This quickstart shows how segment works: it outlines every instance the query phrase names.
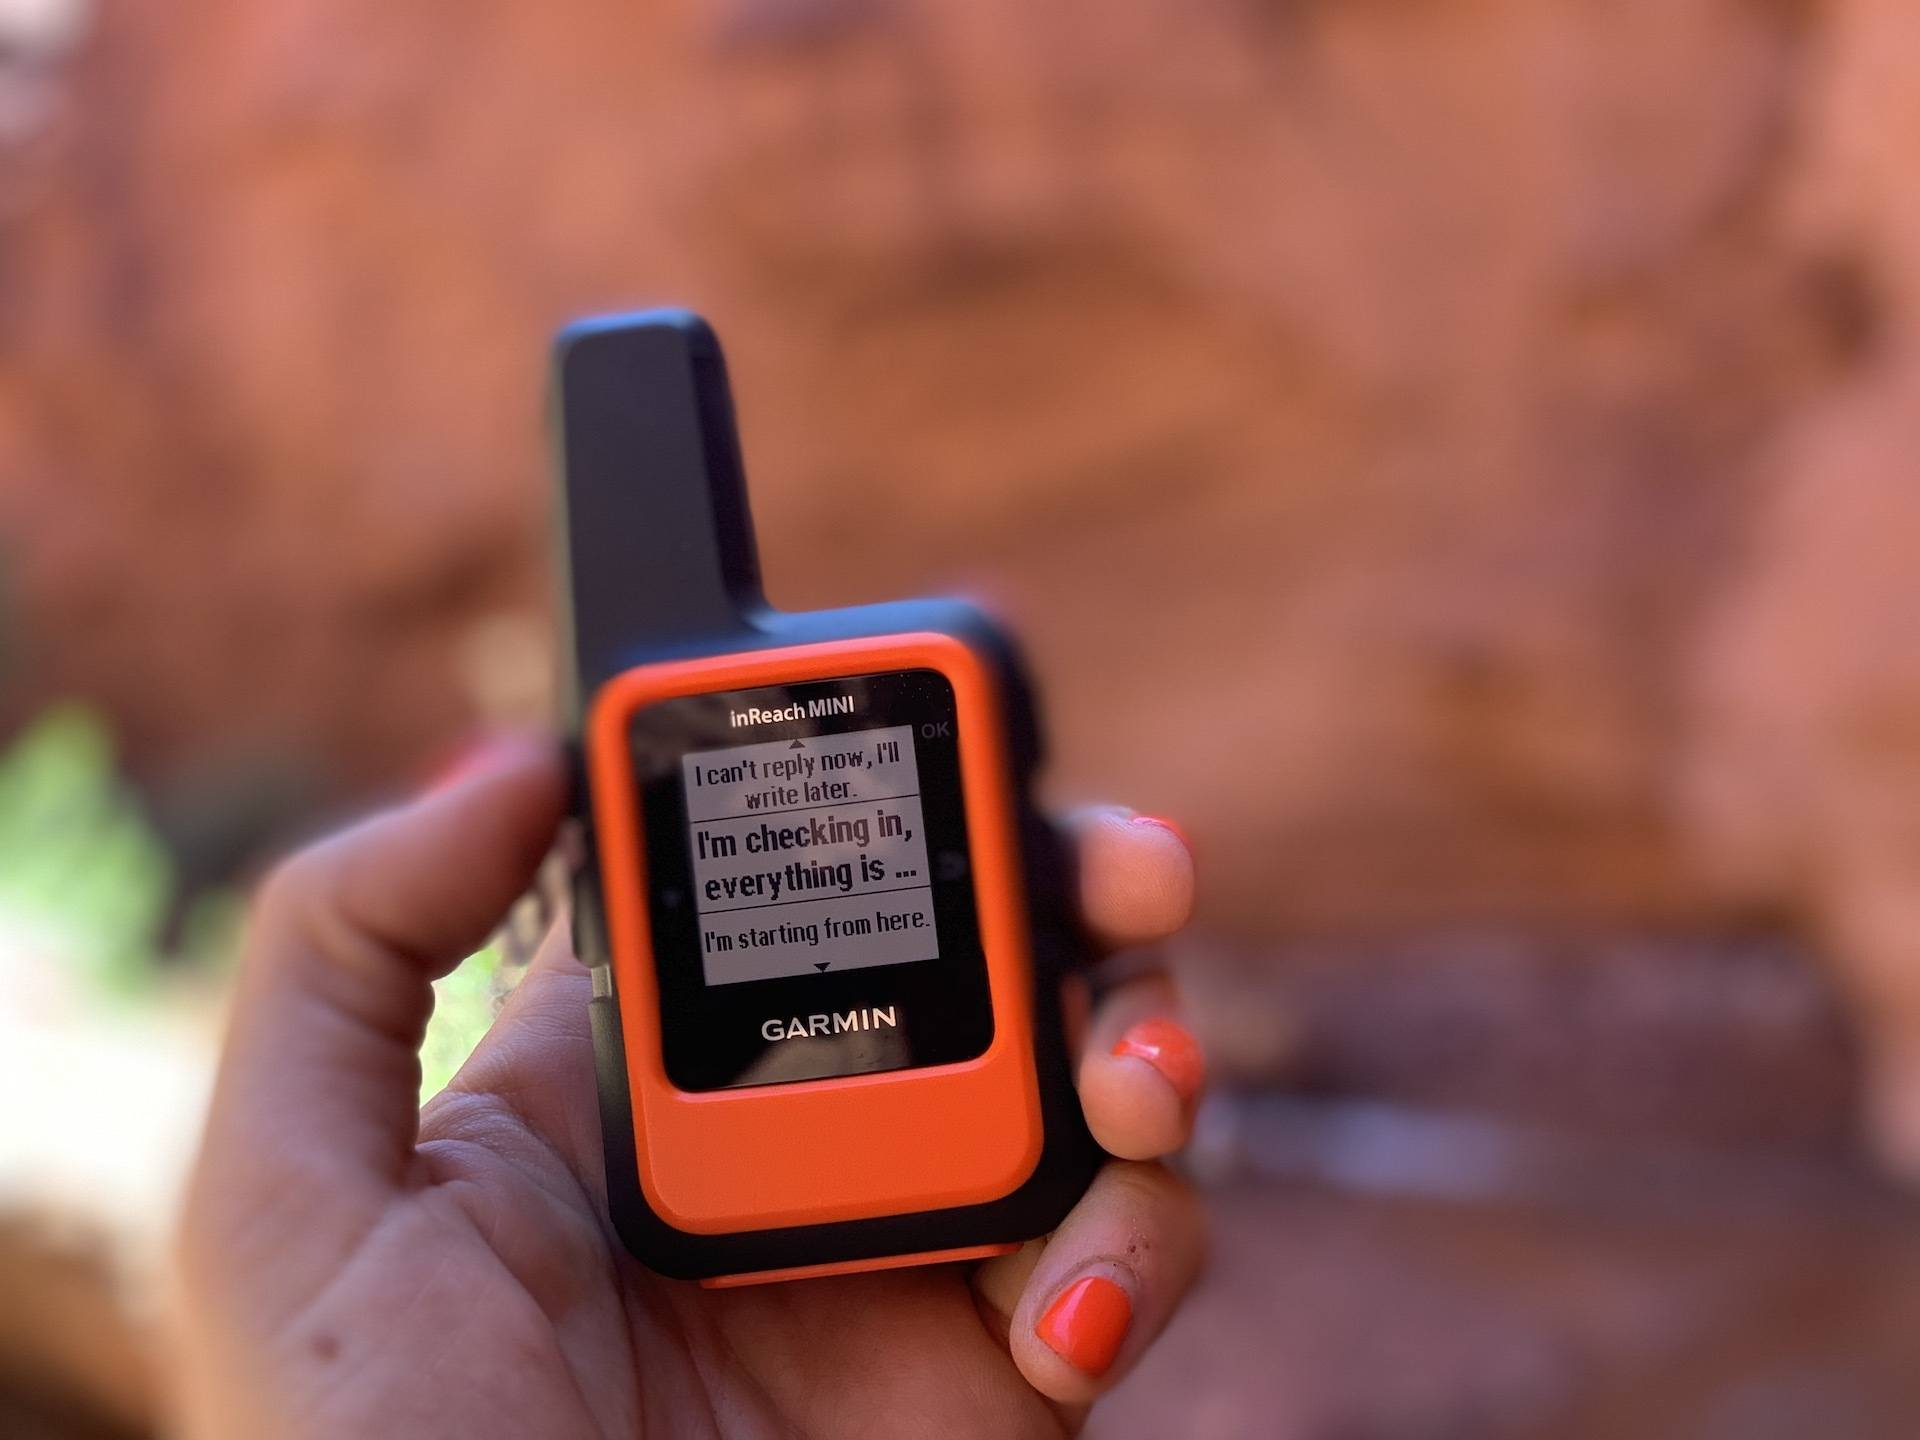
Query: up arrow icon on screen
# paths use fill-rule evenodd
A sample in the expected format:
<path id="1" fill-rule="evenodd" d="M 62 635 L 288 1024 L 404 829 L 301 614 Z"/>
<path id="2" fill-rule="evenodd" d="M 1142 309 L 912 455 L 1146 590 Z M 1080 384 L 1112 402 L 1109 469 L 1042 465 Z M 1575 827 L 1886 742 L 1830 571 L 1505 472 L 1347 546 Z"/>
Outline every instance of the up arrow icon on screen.
<path id="1" fill-rule="evenodd" d="M 803 742 L 797 739 L 792 742 L 789 748 L 794 749 L 805 748 Z"/>

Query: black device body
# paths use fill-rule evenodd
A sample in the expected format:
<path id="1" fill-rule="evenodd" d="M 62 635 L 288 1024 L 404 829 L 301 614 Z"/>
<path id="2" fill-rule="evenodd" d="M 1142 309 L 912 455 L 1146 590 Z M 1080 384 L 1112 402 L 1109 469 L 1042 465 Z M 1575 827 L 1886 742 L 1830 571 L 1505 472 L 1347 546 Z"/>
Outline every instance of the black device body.
<path id="1" fill-rule="evenodd" d="M 1032 1043 L 1045 1141 L 1038 1163 L 1024 1183 L 996 1200 L 947 1208 L 725 1233 L 691 1233 L 668 1224 L 650 1205 L 639 1181 L 630 1070 L 611 955 L 592 799 L 584 772 L 573 803 L 589 852 L 574 885 L 575 950 L 595 978 L 591 1011 L 610 1214 L 627 1247 L 651 1268 L 670 1276 L 694 1279 L 867 1266 L 895 1258 L 1024 1241 L 1050 1231 L 1085 1190 L 1100 1158 L 1079 1110 L 1062 1011 L 1063 984 L 1084 953 L 1062 846 L 1029 797 L 1043 747 L 1031 688 L 1009 636 L 972 603 L 952 599 L 921 599 L 805 613 L 775 611 L 763 597 L 728 384 L 718 341 L 699 317 L 670 309 L 582 322 L 564 331 L 557 342 L 554 427 L 561 485 L 566 720 L 577 739 L 599 689 L 638 666 L 828 642 L 924 633 L 949 637 L 983 660 L 996 676 L 1030 936 Z M 668 1074 L 689 1091 L 732 1082 L 751 1058 L 704 1055 L 693 988 L 663 973 L 659 1000 Z M 975 1042 L 964 1034 L 944 1052 L 929 1038 L 910 1065 L 933 1064 Z M 663 853 L 672 840 L 655 805 L 651 844 Z"/>

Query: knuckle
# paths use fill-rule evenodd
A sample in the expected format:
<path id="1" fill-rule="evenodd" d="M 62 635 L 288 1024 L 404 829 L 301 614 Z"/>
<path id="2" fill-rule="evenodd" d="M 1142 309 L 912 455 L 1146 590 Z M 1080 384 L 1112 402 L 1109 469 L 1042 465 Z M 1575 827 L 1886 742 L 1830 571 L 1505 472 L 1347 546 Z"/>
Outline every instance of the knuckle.
<path id="1" fill-rule="evenodd" d="M 323 844 L 300 851 L 278 863 L 261 882 L 253 899 L 247 956 L 249 963 L 279 968 L 293 966 L 305 974 L 363 960 L 368 952 L 361 929 L 343 909 L 330 846 Z"/>
<path id="2" fill-rule="evenodd" d="M 316 896 L 323 886 L 322 868 L 317 849 L 308 848 L 283 859 L 273 866 L 260 883 L 255 893 L 254 910 L 257 917 L 269 924 L 295 922 L 311 910 Z"/>
<path id="3" fill-rule="evenodd" d="M 316 842 L 282 859 L 269 871 L 256 892 L 254 907 L 257 922 L 269 933 L 298 940 L 317 949 L 335 952 L 365 929 L 348 903 L 348 881 L 343 872 L 350 867 L 356 831 L 351 829 Z"/>

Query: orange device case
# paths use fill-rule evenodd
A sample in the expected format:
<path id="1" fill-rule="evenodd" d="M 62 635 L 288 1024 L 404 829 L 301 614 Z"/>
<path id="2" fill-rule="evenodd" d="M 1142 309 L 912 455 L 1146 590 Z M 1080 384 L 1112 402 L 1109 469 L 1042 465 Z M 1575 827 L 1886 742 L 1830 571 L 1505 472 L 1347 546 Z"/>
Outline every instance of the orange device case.
<path id="1" fill-rule="evenodd" d="M 595 657 L 623 653 L 581 579 L 580 515 L 574 515 L 570 570 L 586 785 L 578 807 L 592 855 L 576 886 L 575 944 L 596 978 L 591 1005 L 611 1217 L 628 1247 L 656 1271 L 715 1284 L 744 1283 L 998 1254 L 1053 1228 L 1084 1190 L 1099 1159 L 1078 1107 L 1064 1033 L 1061 989 L 1082 944 L 1065 902 L 1068 881 L 1057 841 L 1027 797 L 1040 746 L 1029 692 L 1008 639 L 970 604 L 929 600 L 787 616 L 756 603 L 757 576 L 734 573 L 721 588 L 740 622 L 687 638 L 716 653 L 686 656 L 652 635 L 624 648 L 625 666 Z M 962 792 L 994 1027 L 987 1051 L 967 1062 L 694 1093 L 672 1085 L 662 1060 L 660 1006 L 646 887 L 647 863 L 628 733 L 632 717 L 646 706 L 686 695 L 913 669 L 939 671 L 955 692 Z M 595 381 L 648 345 L 637 373 L 658 387 L 662 356 L 718 366 L 718 350 L 699 321 L 676 315 L 651 316 L 573 331 L 561 341 L 563 456 L 571 512 L 592 503 L 593 457 L 578 458 L 582 435 L 601 442 L 611 395 L 567 378 L 585 350 Z M 689 379 L 708 420 L 696 440 L 723 510 L 738 457 L 711 449 L 731 439 L 731 413 L 711 414 L 725 380 L 717 368 Z M 614 451 L 637 449 L 627 434 Z"/>
<path id="2" fill-rule="evenodd" d="M 1015 1192 L 1037 1166 L 1044 1138 L 1032 1050 L 1031 968 L 1016 836 L 991 677 L 965 646 L 949 637 L 927 634 L 776 648 L 761 652 L 638 667 L 604 685 L 590 710 L 588 756 L 615 984 L 624 1001 L 622 1025 L 642 1195 L 657 1216 L 681 1231 L 704 1234 L 805 1225 L 984 1203 Z M 994 1039 L 983 1056 L 957 1064 L 693 1094 L 674 1088 L 661 1065 L 658 1004 L 645 895 L 646 872 L 627 729 L 633 713 L 647 704 L 689 694 L 908 668 L 937 669 L 953 685 L 958 704 L 963 791 L 995 1026 Z"/>

